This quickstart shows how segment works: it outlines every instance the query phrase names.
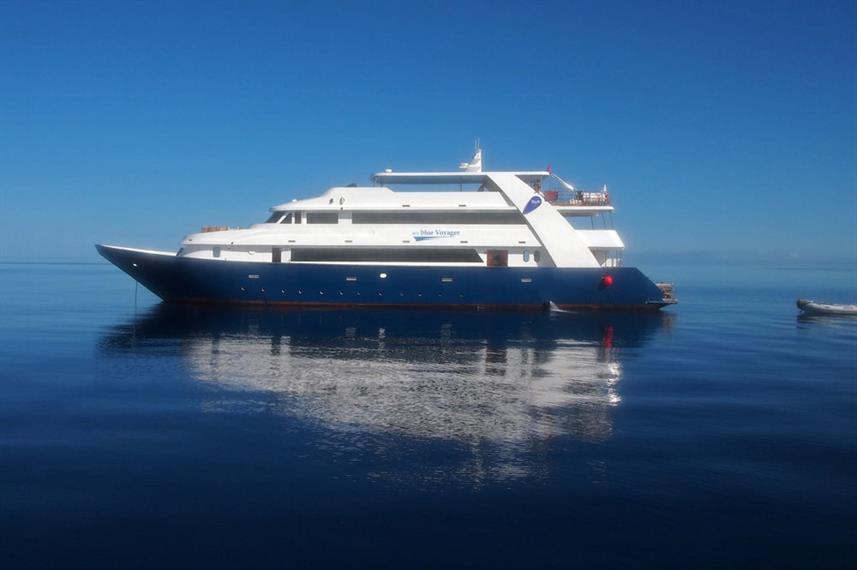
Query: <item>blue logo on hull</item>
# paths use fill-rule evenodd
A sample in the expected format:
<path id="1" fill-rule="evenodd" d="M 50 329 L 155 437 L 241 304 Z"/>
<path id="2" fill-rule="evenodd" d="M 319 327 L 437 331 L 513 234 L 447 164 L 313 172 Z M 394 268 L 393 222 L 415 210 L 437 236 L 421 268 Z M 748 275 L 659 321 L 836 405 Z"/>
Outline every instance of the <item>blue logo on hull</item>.
<path id="1" fill-rule="evenodd" d="M 451 238 L 459 235 L 460 231 L 456 230 L 434 229 L 421 229 L 412 233 L 412 235 L 416 241 L 421 241 L 440 238 Z"/>
<path id="2" fill-rule="evenodd" d="M 538 196 L 533 196 L 528 202 L 525 206 L 523 210 L 523 214 L 527 214 L 531 212 L 537 208 L 542 204 L 542 198 Z"/>

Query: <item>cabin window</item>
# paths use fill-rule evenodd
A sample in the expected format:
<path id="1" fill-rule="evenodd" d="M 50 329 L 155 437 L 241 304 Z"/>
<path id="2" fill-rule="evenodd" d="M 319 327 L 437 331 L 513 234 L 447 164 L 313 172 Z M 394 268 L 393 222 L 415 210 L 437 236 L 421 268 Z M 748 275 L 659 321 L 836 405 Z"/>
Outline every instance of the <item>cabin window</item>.
<path id="1" fill-rule="evenodd" d="M 541 253 L 540 255 L 540 250 L 535 250 L 533 254 L 534 261 L 537 263 L 540 261 Z"/>
<path id="2" fill-rule="evenodd" d="M 212 252 L 213 257 L 218 258 L 221 256 L 221 248 L 218 246 L 214 246 Z"/>
<path id="3" fill-rule="evenodd" d="M 508 250 L 487 250 L 487 267 L 504 267 L 508 266 Z"/>
<path id="4" fill-rule="evenodd" d="M 612 222 L 612 217 L 608 217 L 603 212 L 596 215 L 567 217 L 573 228 L 579 230 L 610 229 L 613 227 Z"/>
<path id="5" fill-rule="evenodd" d="M 492 224 L 499 224 L 508 225 L 525 223 L 522 214 L 517 211 L 475 212 L 464 212 L 454 211 L 450 212 L 389 211 L 385 212 L 352 212 L 352 224 Z"/>
<path id="6" fill-rule="evenodd" d="M 338 224 L 338 212 L 308 212 L 306 216 L 306 222 L 309 224 Z"/>
<path id="7" fill-rule="evenodd" d="M 530 258 L 530 252 L 528 249 L 524 249 L 522 255 L 524 263 L 529 262 Z"/>
<path id="8" fill-rule="evenodd" d="M 267 220 L 265 223 L 277 223 L 283 215 L 285 213 L 282 211 L 276 211 L 272 213 L 272 214 Z"/>
<path id="9" fill-rule="evenodd" d="M 280 263 L 282 260 L 282 252 L 281 248 L 274 247 L 276 248 L 272 248 L 272 262 L 275 263 Z"/>
<path id="10" fill-rule="evenodd" d="M 406 248 L 368 248 L 346 247 L 344 248 L 301 248 L 292 250 L 292 261 L 315 262 L 423 262 L 446 263 L 477 263 L 481 261 L 479 254 L 473 249 L 431 248 L 418 247 Z"/>
<path id="11" fill-rule="evenodd" d="M 302 222 L 301 217 L 302 219 L 302 213 L 300 212 L 294 212 L 293 218 L 294 220 L 293 224 L 301 224 Z"/>
<path id="12" fill-rule="evenodd" d="M 285 215 L 285 217 L 279 222 L 282 224 L 292 224 L 293 222 L 293 214 L 290 212 Z"/>

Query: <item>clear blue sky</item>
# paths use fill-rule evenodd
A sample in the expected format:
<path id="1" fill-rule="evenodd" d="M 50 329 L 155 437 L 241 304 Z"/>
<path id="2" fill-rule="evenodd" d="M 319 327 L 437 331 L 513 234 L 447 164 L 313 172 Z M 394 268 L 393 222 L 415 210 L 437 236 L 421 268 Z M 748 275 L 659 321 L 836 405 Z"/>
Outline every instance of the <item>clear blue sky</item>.
<path id="1" fill-rule="evenodd" d="M 367 177 L 378 169 L 447 169 L 468 158 L 475 138 L 480 136 L 489 168 L 552 168 L 581 187 L 609 183 L 618 208 L 616 223 L 632 252 L 742 250 L 788 255 L 857 258 L 857 12 L 856 2 L 415 2 L 49 2 L 0 0 L 0 257 L 94 257 L 93 242 L 176 249 L 181 237 L 205 224 L 243 225 L 262 220 L 271 205 Z"/>

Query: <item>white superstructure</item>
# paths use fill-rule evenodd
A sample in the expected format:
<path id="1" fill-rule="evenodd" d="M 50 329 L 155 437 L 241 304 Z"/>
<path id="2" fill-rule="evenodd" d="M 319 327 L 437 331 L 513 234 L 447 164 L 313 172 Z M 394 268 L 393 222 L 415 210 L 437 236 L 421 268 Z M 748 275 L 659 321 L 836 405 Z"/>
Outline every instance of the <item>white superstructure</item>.
<path id="1" fill-rule="evenodd" d="M 241 262 L 360 264 L 587 268 L 620 266 L 624 244 L 612 226 L 612 209 L 606 192 L 582 193 L 547 171 L 524 171 L 508 172 L 482 171 L 482 150 L 478 150 L 473 159 L 454 172 L 381 172 L 371 176 L 372 186 L 333 187 L 318 197 L 296 200 L 273 207 L 268 220 L 245 229 L 209 228 L 185 238 L 178 256 Z M 554 178 L 559 185 L 557 190 L 542 189 L 544 182 Z"/>

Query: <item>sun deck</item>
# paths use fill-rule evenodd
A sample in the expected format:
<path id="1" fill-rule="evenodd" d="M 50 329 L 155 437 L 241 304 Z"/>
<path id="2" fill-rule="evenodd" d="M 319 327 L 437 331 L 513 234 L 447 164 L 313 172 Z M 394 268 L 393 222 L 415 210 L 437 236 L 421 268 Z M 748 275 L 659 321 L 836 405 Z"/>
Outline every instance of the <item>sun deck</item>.
<path id="1" fill-rule="evenodd" d="M 511 174 L 529 183 L 538 182 L 552 174 L 547 171 L 520 171 L 498 172 L 395 172 L 389 170 L 373 174 L 370 178 L 373 182 L 379 185 L 394 184 L 421 184 L 425 185 L 438 184 L 484 184 L 492 174 Z"/>

